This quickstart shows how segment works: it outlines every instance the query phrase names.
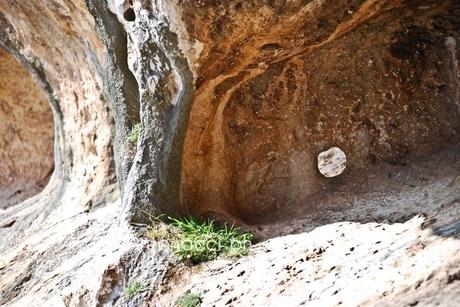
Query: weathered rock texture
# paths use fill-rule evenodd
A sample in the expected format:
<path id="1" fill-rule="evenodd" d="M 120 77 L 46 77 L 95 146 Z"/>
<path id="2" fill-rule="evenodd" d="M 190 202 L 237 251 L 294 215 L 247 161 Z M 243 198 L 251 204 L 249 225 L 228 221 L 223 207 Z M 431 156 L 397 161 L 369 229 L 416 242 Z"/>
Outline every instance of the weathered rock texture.
<path id="1" fill-rule="evenodd" d="M 142 212 L 190 213 L 197 216 L 210 216 L 224 220 L 233 219 L 249 224 L 273 221 L 315 211 L 323 201 L 324 191 L 340 188 L 344 183 L 362 185 L 369 174 L 384 173 L 387 165 L 404 165 L 435 153 L 444 146 L 455 142 L 459 130 L 458 49 L 458 23 L 455 18 L 459 10 L 457 2 L 395 1 L 343 1 L 241 2 L 187 1 L 178 3 L 169 1 L 147 2 L 114 0 L 109 5 L 128 34 L 128 64 L 139 85 L 140 113 L 143 129 L 124 201 L 133 221 L 142 221 Z M 342 181 L 322 179 L 315 166 L 316 154 L 332 146 L 338 146 L 348 153 L 349 168 Z"/>
<path id="2" fill-rule="evenodd" d="M 54 121 L 54 171 L 46 188 L 35 196 L 17 204 L 0 203 L 0 305 L 17 306 L 68 305 L 72 306 L 168 304 L 179 294 L 167 289 L 175 281 L 202 292 L 206 303 L 219 305 L 276 304 L 282 302 L 357 305 L 390 304 L 390 300 L 411 304 L 454 303 L 458 290 L 460 136 L 460 4 L 455 0 L 429 1 L 406 0 L 292 0 L 214 1 L 144 0 L 62 0 L 38 1 L 0 0 L 0 46 L 22 63 L 46 95 L 54 116 L 36 116 L 21 128 L 29 135 L 37 125 L 49 128 Z M 271 270 L 275 274 L 285 269 L 271 269 L 277 260 L 304 273 L 297 276 L 292 272 L 260 289 L 239 284 L 221 288 L 224 294 L 209 290 L 215 286 L 202 279 L 215 274 L 222 281 L 232 278 L 231 264 L 227 272 L 217 264 L 191 271 L 190 283 L 175 274 L 172 257 L 165 246 L 140 239 L 128 225 L 147 221 L 151 213 L 216 218 L 220 221 L 234 221 L 255 231 L 260 238 L 307 232 L 294 237 L 275 239 L 286 244 L 271 259 L 262 249 L 272 243 L 261 244 L 249 258 L 242 259 L 251 284 L 258 281 L 253 278 Z M 51 170 L 51 152 L 41 149 L 40 167 L 33 167 L 38 155 L 15 154 L 0 162 L 0 171 L 20 161 L 27 165 L 11 183 L 0 185 L 7 194 L 26 183 L 36 186 Z M 5 63 L 2 51 L 1 80 L 22 83 L 0 92 L 2 105 L 21 115 L 22 109 L 45 111 L 41 98 L 14 101 L 18 89 L 32 86 L 30 77 L 9 76 L 17 62 Z M 317 154 L 336 145 L 347 154 L 347 170 L 336 178 L 326 178 L 317 171 Z M 319 260 L 320 268 L 295 262 L 333 243 L 330 251 L 344 258 L 328 254 Z M 22 139 L 21 148 L 32 148 L 50 141 L 53 131 Z M 129 302 L 122 289 L 137 279 L 148 288 Z M 140 122 L 142 129 L 136 146 L 127 140 L 131 128 Z M 363 242 L 364 238 L 382 236 L 382 249 L 375 253 L 374 242 Z M 362 282 L 376 284 L 355 297 L 349 297 Z M 360 253 L 346 256 L 348 245 L 361 246 Z M 390 230 L 386 238 L 375 226 Z M 0 132 L 7 126 L 1 113 Z M 332 266 L 350 271 L 336 274 Z M 3 145 L 0 152 L 12 151 Z M 422 217 L 406 222 L 419 213 Z"/>
<path id="3" fill-rule="evenodd" d="M 109 107 L 102 93 L 102 81 L 97 73 L 105 59 L 103 46 L 94 29 L 94 21 L 83 3 L 70 3 L 64 4 L 57 2 L 43 3 L 32 3 L 20 1 L 2 1 L 0 5 L 0 22 L 2 29 L 0 40 L 3 46 L 27 66 L 38 83 L 42 86 L 51 102 L 56 130 L 56 157 L 55 166 L 58 180 L 71 181 L 71 187 L 79 191 L 77 203 L 91 202 L 108 181 L 114 181 L 111 176 L 113 127 L 109 114 Z"/>
<path id="4" fill-rule="evenodd" d="M 42 190 L 48 182 L 53 170 L 53 147 L 54 133 L 52 112 L 46 97 L 42 91 L 35 83 L 25 68 L 4 50 L 0 48 L 0 123 L 0 175 L 0 207 L 5 207 L 22 201 Z"/>
<path id="5" fill-rule="evenodd" d="M 458 3 L 446 1 L 290 1 L 269 1 L 256 5 L 252 2 L 205 2 L 191 2 L 184 11 L 189 30 L 200 41 L 204 42 L 183 160 L 182 181 L 184 206 L 197 214 L 213 211 L 228 213 L 250 222 L 278 219 L 283 213 L 295 211 L 310 212 L 320 201 L 324 190 L 340 187 L 343 183 L 321 178 L 314 165 L 317 153 L 334 145 L 343 149 L 348 155 L 348 170 L 342 181 L 363 184 L 367 175 L 379 172 L 382 163 L 405 164 L 438 150 L 457 134 L 460 125 L 458 94 L 457 48 L 448 41 L 458 41 Z"/>
<path id="6" fill-rule="evenodd" d="M 385 306 L 458 306 L 460 291 L 458 283 L 460 248 L 458 240 L 451 238 L 439 238 L 427 229 L 423 230 L 424 218 L 415 217 L 405 223 L 392 225 L 376 223 L 360 224 L 348 222 L 332 224 L 320 227 L 311 232 L 307 233 L 272 239 L 257 246 L 247 258 L 236 261 L 221 260 L 213 263 L 191 268 L 182 268 L 176 276 L 171 277 L 165 291 L 154 297 L 153 302 L 166 307 L 186 291 L 203 295 L 203 306 Z M 439 257 L 433 264 L 431 260 L 441 254 L 449 254 L 453 257 Z"/>

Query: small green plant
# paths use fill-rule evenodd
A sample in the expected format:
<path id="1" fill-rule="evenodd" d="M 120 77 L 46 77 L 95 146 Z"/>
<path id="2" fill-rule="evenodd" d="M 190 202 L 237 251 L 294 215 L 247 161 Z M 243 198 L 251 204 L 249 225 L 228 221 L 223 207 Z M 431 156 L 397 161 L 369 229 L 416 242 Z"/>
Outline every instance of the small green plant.
<path id="1" fill-rule="evenodd" d="M 133 144 L 137 144 L 141 130 L 142 128 L 140 123 L 138 123 L 134 125 L 128 135 L 128 141 Z"/>
<path id="2" fill-rule="evenodd" d="M 201 305 L 202 300 L 200 295 L 192 293 L 188 291 L 182 295 L 176 300 L 175 305 L 179 307 L 197 307 Z"/>
<path id="3" fill-rule="evenodd" d="M 128 285 L 128 286 L 125 290 L 125 294 L 129 300 L 130 299 L 131 299 L 141 292 L 145 291 L 146 289 L 143 285 L 143 284 L 137 281 L 136 281 L 132 283 Z"/>
<path id="4" fill-rule="evenodd" d="M 220 255 L 224 255 L 227 257 L 239 257 L 248 254 L 254 236 L 248 232 L 244 232 L 232 225 L 217 226 L 212 219 L 202 222 L 192 218 L 174 218 L 162 215 L 156 217 L 148 216 L 151 222 L 144 234 L 148 238 L 157 241 L 165 241 L 169 243 L 174 254 L 181 260 L 189 260 L 193 263 L 198 263 L 215 259 Z M 169 220 L 171 224 L 166 224 L 164 220 Z"/>
<path id="5" fill-rule="evenodd" d="M 172 250 L 180 260 L 190 259 L 194 263 L 212 260 L 223 254 L 229 257 L 239 257 L 248 253 L 253 237 L 251 233 L 245 233 L 234 227 L 226 224 L 222 227 L 218 227 L 211 221 L 199 222 L 193 219 L 178 219 L 170 218 L 176 230 L 172 243 Z"/>

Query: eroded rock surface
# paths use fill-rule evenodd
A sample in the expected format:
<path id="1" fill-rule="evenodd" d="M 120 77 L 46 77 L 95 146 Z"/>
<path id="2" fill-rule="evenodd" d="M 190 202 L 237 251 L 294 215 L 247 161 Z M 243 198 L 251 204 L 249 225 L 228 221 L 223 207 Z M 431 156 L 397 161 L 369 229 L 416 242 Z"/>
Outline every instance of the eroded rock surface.
<path id="1" fill-rule="evenodd" d="M 54 137 L 53 116 L 46 96 L 36 84 L 26 69 L 4 50 L 0 49 L 0 166 L 0 208 L 21 202 L 42 190 L 46 185 L 52 173 L 54 164 Z"/>
<path id="2" fill-rule="evenodd" d="M 139 85 L 140 99 L 140 116 L 143 128 L 133 168 L 124 202 L 128 208 L 143 208 L 129 210 L 132 221 L 143 221 L 142 212 L 188 213 L 249 224 L 263 223 L 314 212 L 319 204 L 325 205 L 322 191 L 339 189 L 345 184 L 363 185 L 368 175 L 385 172 L 387 166 L 414 163 L 458 141 L 459 124 L 458 97 L 458 5 L 455 1 L 312 1 L 270 2 L 160 1 L 152 2 L 113 0 L 108 5 L 128 34 L 128 64 Z M 342 181 L 325 181 L 315 166 L 317 154 L 333 146 L 338 146 L 345 151 L 350 166 Z"/>
<path id="3" fill-rule="evenodd" d="M 0 144 L 11 131 L 2 113 L 7 105 L 18 115 L 24 108 L 39 112 L 27 124 L 44 130 L 38 139 L 29 134 L 20 142 L 21 148 L 39 148 L 34 156 L 23 151 L 0 161 L 0 171 L 19 161 L 26 163 L 18 176 L 35 185 L 48 175 L 54 160 L 54 171 L 44 191 L 20 203 L 0 203 L 0 306 L 31 306 L 170 305 L 185 290 L 199 291 L 205 304 L 238 305 L 339 305 L 440 304 L 456 306 L 459 286 L 460 104 L 460 5 L 458 1 L 378 0 L 213 1 L 67 0 L 33 1 L 0 1 L 1 82 L 20 82 L 1 90 Z M 193 268 L 179 266 L 166 245 L 140 238 L 139 224 L 160 213 L 212 218 L 240 224 L 254 231 L 260 240 L 279 237 L 255 246 L 250 256 L 234 261 L 221 260 Z M 335 178 L 325 178 L 317 168 L 317 154 L 336 146 L 346 152 L 347 170 Z M 44 97 L 13 103 L 18 91 L 29 87 L 32 79 L 43 89 L 54 116 L 42 115 Z M 9 79 L 9 56 L 13 56 L 27 68 Z M 129 300 L 124 290 L 136 280 L 146 289 Z M 139 123 L 142 128 L 136 145 L 128 141 L 131 128 Z M 44 132 L 54 121 L 54 156 L 49 153 L 53 133 Z M 0 189 L 17 189 L 5 181 L 0 173 Z"/>
<path id="4" fill-rule="evenodd" d="M 424 217 L 415 217 L 405 223 L 392 225 L 376 223 L 360 224 L 345 222 L 319 227 L 312 232 L 273 239 L 256 246 L 250 255 L 238 261 L 229 261 L 223 260 L 193 268 L 184 268 L 176 279 L 172 279 L 167 292 L 155 298 L 152 305 L 159 302 L 161 306 L 172 306 L 168 303 L 187 291 L 203 295 L 203 306 L 371 306 L 457 306 L 460 293 L 458 285 L 460 246 L 457 239 L 449 238 L 440 238 L 427 229 L 423 230 Z M 453 257 L 439 257 L 440 254 L 449 254 Z"/>
<path id="5" fill-rule="evenodd" d="M 458 55 L 458 49 L 448 42 L 458 37 L 458 3 L 451 1 L 310 1 L 239 3 L 189 2 L 185 10 L 188 29 L 200 41 L 204 43 L 183 158 L 182 181 L 184 205 L 197 214 L 213 211 L 229 213 L 250 223 L 278 219 L 289 210 L 313 212 L 323 190 L 339 188 L 343 183 L 326 181 L 316 170 L 315 161 L 318 153 L 332 146 L 338 146 L 347 153 L 349 167 L 342 181 L 364 184 L 358 180 L 378 171 L 382 164 L 407 164 L 438 150 L 457 135 L 459 130 L 457 62 L 452 59 Z"/>

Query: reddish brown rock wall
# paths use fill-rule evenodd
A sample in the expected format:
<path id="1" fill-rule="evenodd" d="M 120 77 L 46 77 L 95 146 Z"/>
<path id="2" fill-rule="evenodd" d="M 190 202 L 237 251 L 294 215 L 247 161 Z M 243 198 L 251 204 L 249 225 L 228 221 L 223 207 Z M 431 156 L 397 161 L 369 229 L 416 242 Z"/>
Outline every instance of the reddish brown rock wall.
<path id="1" fill-rule="evenodd" d="M 43 189 L 52 173 L 54 164 L 53 156 L 54 152 L 54 136 L 53 117 L 48 100 L 42 89 L 37 86 L 28 71 L 14 58 L 4 50 L 0 48 L 0 186 L 0 209 L 19 202 L 33 195 Z"/>
<path id="2" fill-rule="evenodd" d="M 232 215 L 250 222 L 278 219 L 287 212 L 311 212 L 317 208 L 326 192 L 348 184 L 350 194 L 358 194 L 351 184 L 363 185 L 369 175 L 382 172 L 386 164 L 404 165 L 435 152 L 458 136 L 460 124 L 457 65 L 454 59 L 459 57 L 458 22 L 460 8 L 455 1 L 310 1 L 293 1 L 288 4 L 282 1 L 254 5 L 250 2 L 232 3 L 199 2 L 185 10 L 190 31 L 205 43 L 184 151 L 182 177 L 183 206 L 195 214 Z M 345 151 L 348 162 L 346 172 L 337 180 L 323 179 L 315 166 L 318 152 L 337 145 Z"/>

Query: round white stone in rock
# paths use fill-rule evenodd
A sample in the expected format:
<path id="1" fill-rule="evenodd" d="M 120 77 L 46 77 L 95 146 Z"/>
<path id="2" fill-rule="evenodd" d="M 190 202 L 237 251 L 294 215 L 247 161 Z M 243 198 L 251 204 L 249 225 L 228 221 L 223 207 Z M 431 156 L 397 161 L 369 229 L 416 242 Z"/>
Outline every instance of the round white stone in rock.
<path id="1" fill-rule="evenodd" d="M 325 151 L 321 152 L 318 156 L 318 168 L 321 174 L 328 178 L 334 177 L 340 175 L 345 170 L 346 166 L 346 156 L 344 152 L 340 148 L 336 147 L 332 147 Z"/>

